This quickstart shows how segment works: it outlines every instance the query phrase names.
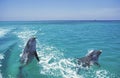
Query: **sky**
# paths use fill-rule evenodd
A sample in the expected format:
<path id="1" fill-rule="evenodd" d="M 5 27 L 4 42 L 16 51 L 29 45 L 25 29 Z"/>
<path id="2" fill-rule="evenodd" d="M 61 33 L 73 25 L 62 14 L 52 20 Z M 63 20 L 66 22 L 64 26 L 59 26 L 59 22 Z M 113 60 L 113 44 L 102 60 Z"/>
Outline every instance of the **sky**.
<path id="1" fill-rule="evenodd" d="M 0 0 L 0 21 L 30 21 L 47 20 L 120 20 L 120 0 Z"/>

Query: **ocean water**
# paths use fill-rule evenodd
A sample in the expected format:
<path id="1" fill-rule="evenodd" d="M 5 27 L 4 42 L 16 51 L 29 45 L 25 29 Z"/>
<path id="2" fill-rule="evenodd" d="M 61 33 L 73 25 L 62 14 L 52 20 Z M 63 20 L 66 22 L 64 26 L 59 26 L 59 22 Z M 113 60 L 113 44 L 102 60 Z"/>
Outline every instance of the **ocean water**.
<path id="1" fill-rule="evenodd" d="M 120 21 L 34 21 L 8 22 L 2 22 L 1 20 L 0 25 L 0 78 L 120 78 Z M 37 50 L 39 57 L 42 60 L 38 63 L 35 58 L 30 64 L 29 63 L 26 67 L 25 66 L 21 72 L 19 68 L 20 64 L 19 62 L 20 56 L 22 52 L 28 39 L 33 36 L 37 36 Z M 102 67 L 92 66 L 89 68 L 81 69 L 80 73 L 77 73 L 76 68 L 76 61 L 75 63 L 76 58 L 82 57 L 86 55 L 90 50 L 101 50 L 103 51 L 99 58 L 99 62 L 101 66 Z"/>

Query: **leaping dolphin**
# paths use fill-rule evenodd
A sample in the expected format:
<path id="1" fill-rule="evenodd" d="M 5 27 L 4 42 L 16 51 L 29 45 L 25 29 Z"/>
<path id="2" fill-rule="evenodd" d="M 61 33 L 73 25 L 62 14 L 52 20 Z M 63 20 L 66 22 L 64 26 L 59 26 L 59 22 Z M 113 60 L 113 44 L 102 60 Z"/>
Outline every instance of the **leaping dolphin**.
<path id="1" fill-rule="evenodd" d="M 29 39 L 25 47 L 20 59 L 21 64 L 24 64 L 25 65 L 31 62 L 34 57 L 36 57 L 37 61 L 40 61 L 36 51 L 36 39 L 37 38 L 33 37 Z"/>
<path id="2" fill-rule="evenodd" d="M 91 50 L 90 53 L 88 53 L 85 57 L 79 58 L 77 58 L 77 66 L 78 64 L 77 68 L 77 72 L 79 75 L 79 72 L 83 66 L 84 67 L 90 67 L 92 65 L 96 65 L 100 67 L 100 64 L 98 62 L 99 57 L 102 52 L 101 50 Z M 79 66 L 80 66 L 80 67 L 79 68 Z M 81 67 L 81 66 L 82 66 L 82 67 Z"/>
<path id="3" fill-rule="evenodd" d="M 78 61 L 78 65 L 82 65 L 84 67 L 88 67 L 92 65 L 95 65 L 100 66 L 100 64 L 98 62 L 99 57 L 102 52 L 101 50 L 92 50 L 89 54 L 84 57 L 80 58 L 78 58 L 77 63 Z"/>

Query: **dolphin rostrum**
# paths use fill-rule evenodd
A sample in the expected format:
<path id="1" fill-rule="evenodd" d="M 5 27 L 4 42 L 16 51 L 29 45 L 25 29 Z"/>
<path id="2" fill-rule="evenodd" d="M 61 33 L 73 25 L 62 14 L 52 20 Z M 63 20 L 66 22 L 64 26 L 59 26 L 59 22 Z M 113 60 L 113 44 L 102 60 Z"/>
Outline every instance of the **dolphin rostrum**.
<path id="1" fill-rule="evenodd" d="M 78 65 L 82 65 L 84 67 L 90 67 L 91 65 L 95 65 L 100 66 L 98 62 L 99 57 L 102 52 L 101 50 L 93 50 L 89 53 L 87 53 L 89 54 L 84 57 L 80 58 L 77 59 L 77 61 Z"/>
<path id="2" fill-rule="evenodd" d="M 29 39 L 26 45 L 22 54 L 21 55 L 20 61 L 22 65 L 23 64 L 25 65 L 31 62 L 34 57 L 36 57 L 37 61 L 40 61 L 36 51 L 36 39 L 37 38 L 33 37 Z"/>

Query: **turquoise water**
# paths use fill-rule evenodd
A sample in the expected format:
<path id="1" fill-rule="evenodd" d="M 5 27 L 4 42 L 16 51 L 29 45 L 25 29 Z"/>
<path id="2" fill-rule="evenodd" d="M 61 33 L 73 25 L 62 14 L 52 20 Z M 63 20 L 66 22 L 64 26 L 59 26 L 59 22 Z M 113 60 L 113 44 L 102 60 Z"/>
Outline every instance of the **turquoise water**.
<path id="1" fill-rule="evenodd" d="M 0 78 L 20 78 L 20 74 L 23 78 L 120 78 L 120 27 L 120 21 L 43 21 L 37 22 L 39 21 L 33 22 L 32 21 L 26 22 L 22 21 L 20 22 L 0 22 Z M 20 63 L 19 65 L 20 54 L 21 54 L 28 39 L 33 36 L 37 36 L 37 51 L 41 60 L 39 63 L 35 59 L 21 71 L 19 69 Z M 93 66 L 89 68 L 81 70 L 79 74 L 77 74 L 76 67 L 75 58 L 82 57 L 86 55 L 90 50 L 95 50 L 95 49 L 103 51 L 101 55 L 100 54 L 99 62 L 101 66 L 102 67 Z"/>

